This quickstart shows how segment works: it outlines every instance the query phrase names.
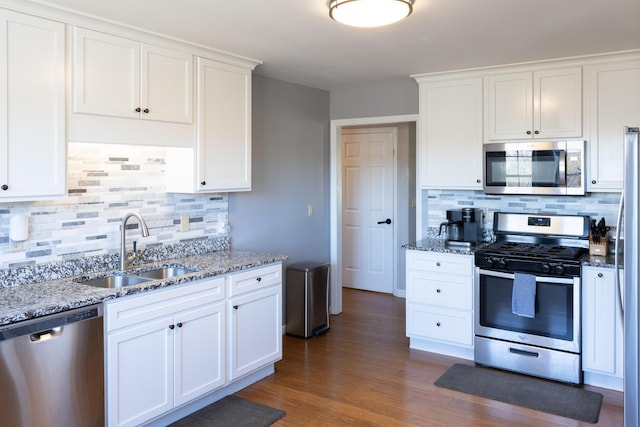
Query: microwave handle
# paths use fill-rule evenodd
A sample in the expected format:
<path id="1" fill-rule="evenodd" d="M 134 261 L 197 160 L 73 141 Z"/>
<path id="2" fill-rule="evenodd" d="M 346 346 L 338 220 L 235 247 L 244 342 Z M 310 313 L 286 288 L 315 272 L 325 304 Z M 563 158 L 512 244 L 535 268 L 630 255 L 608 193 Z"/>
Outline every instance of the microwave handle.
<path id="1" fill-rule="evenodd" d="M 559 184 L 562 188 L 566 186 L 566 157 L 567 151 L 563 149 L 559 151 Z"/>

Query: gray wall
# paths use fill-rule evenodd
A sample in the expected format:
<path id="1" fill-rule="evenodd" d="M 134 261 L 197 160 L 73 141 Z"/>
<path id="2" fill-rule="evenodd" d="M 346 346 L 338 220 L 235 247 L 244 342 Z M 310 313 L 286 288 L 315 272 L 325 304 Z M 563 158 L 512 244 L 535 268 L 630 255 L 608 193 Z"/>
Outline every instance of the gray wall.
<path id="1" fill-rule="evenodd" d="M 412 114 L 418 114 L 418 83 L 413 79 L 408 77 L 372 84 L 365 84 L 357 86 L 352 86 L 332 91 L 330 98 L 330 119 L 342 119 L 385 116 Z"/>
<path id="2" fill-rule="evenodd" d="M 281 253 L 290 256 L 285 265 L 301 261 L 329 261 L 329 193 L 329 92 L 289 83 L 254 74 L 252 90 L 252 191 L 245 193 L 230 193 L 228 202 L 231 246 L 238 249 L 251 249 Z M 313 215 L 308 217 L 308 205 L 313 205 Z"/>

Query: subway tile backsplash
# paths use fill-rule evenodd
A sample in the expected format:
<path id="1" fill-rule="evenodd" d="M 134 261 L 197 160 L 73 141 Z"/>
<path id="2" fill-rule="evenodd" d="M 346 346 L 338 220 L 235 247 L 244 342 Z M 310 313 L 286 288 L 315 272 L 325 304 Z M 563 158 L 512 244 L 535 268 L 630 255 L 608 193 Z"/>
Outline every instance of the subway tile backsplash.
<path id="1" fill-rule="evenodd" d="M 606 222 L 613 228 L 615 227 L 620 197 L 620 193 L 590 193 L 585 196 L 521 196 L 507 195 L 503 196 L 487 195 L 480 191 L 422 190 L 423 213 L 422 220 L 424 237 L 437 235 L 439 225 L 446 220 L 446 209 L 460 209 L 464 207 L 484 208 L 485 214 L 483 227 L 488 231 L 492 230 L 493 222 L 493 213 L 497 211 L 506 212 L 548 213 L 574 215 L 587 215 L 596 219 L 604 217 Z M 491 233 L 485 233 L 489 238 Z"/>
<path id="2" fill-rule="evenodd" d="M 134 239 L 139 249 L 212 238 L 227 237 L 225 233 L 218 233 L 218 214 L 228 212 L 227 194 L 169 194 L 165 192 L 165 147 L 134 146 L 114 144 L 68 143 L 67 197 L 59 200 L 0 204 L 0 268 L 37 264 L 92 255 L 100 255 L 118 252 L 120 239 L 119 226 L 124 215 L 132 211 L 140 213 L 145 219 L 151 235 L 143 239 L 137 226 L 137 220 L 133 218 L 127 224 L 127 248 L 130 252 Z M 16 215 L 27 215 L 29 223 L 29 235 L 21 250 L 12 252 L 9 237 L 9 219 Z M 181 232 L 181 218 L 184 214 L 189 216 L 189 231 Z"/>

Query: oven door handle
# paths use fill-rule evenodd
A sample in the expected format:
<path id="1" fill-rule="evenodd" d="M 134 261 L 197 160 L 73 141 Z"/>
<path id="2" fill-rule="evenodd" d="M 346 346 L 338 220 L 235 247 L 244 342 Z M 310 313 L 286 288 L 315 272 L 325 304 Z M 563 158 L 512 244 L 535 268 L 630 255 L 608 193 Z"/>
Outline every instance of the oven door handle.
<path id="1" fill-rule="evenodd" d="M 536 276 L 536 282 L 554 283 L 563 284 L 572 284 L 575 280 L 572 278 L 563 278 L 540 276 Z M 479 274 L 487 276 L 503 278 L 507 279 L 514 280 L 515 276 L 513 273 L 509 273 L 494 271 L 489 270 L 479 269 Z"/>

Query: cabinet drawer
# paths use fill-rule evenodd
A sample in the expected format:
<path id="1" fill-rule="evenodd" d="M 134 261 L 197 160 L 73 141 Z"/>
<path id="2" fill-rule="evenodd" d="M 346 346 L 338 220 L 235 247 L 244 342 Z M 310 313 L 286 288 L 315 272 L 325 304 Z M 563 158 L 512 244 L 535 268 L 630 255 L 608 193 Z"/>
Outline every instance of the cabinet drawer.
<path id="1" fill-rule="evenodd" d="M 406 258 L 406 266 L 408 270 L 416 270 L 432 272 L 473 276 L 473 256 L 468 255 L 437 253 L 420 251 L 408 251 Z"/>
<path id="2" fill-rule="evenodd" d="M 144 293 L 136 296 L 119 299 L 107 302 L 105 306 L 105 321 L 107 332 L 139 323 L 180 312 L 184 310 L 224 299 L 225 295 L 225 277 L 220 277 L 212 280 L 208 279 L 188 284 L 183 286 Z"/>
<path id="3" fill-rule="evenodd" d="M 445 308 L 451 308 L 465 310 L 473 310 L 473 299 L 472 301 L 473 290 L 472 281 L 470 277 L 447 275 L 417 273 L 409 270 L 406 277 L 407 285 L 407 299 L 413 303 L 419 303 L 439 306 Z"/>
<path id="4" fill-rule="evenodd" d="M 455 344 L 471 346 L 473 337 L 472 312 L 468 311 L 452 310 L 440 309 L 417 305 L 407 304 L 407 335 L 410 337 L 433 339 Z"/>
<path id="5" fill-rule="evenodd" d="M 276 264 L 250 270 L 235 274 L 229 275 L 229 296 L 233 296 L 274 285 L 282 283 L 282 264 Z"/>

